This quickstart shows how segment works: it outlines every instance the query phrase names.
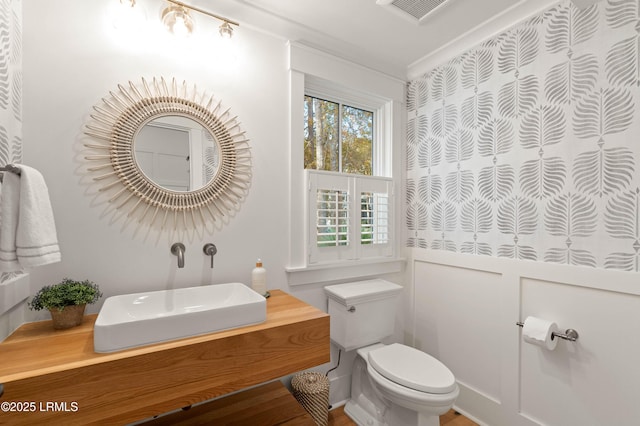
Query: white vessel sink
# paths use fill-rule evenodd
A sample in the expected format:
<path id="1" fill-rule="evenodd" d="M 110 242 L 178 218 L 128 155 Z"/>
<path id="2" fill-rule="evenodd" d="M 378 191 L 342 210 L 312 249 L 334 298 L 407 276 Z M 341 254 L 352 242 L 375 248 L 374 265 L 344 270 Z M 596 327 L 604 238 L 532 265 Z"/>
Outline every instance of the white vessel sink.
<path id="1" fill-rule="evenodd" d="M 107 298 L 98 315 L 94 328 L 94 351 L 99 352 L 110 352 L 224 330 L 260 323 L 266 321 L 266 299 L 242 283 L 221 284 L 114 296 Z"/>

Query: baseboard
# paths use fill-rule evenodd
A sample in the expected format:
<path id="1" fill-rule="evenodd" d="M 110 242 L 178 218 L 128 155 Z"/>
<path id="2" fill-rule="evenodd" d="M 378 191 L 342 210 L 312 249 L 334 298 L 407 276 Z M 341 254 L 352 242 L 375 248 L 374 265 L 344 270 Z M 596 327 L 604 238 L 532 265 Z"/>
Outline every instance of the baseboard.
<path id="1" fill-rule="evenodd" d="M 335 408 L 345 404 L 349 400 L 351 392 L 351 375 L 351 374 L 330 378 L 330 391 L 329 402 L 331 407 Z"/>

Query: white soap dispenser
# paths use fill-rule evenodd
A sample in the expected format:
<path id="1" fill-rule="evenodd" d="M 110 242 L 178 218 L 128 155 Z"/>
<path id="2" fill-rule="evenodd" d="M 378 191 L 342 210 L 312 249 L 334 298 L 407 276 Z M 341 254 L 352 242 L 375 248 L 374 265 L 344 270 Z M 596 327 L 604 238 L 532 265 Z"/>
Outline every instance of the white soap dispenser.
<path id="1" fill-rule="evenodd" d="M 263 266 L 261 259 L 258 259 L 255 267 L 252 271 L 251 282 L 251 286 L 253 290 L 262 295 L 266 297 L 270 297 L 266 286 L 266 270 Z"/>

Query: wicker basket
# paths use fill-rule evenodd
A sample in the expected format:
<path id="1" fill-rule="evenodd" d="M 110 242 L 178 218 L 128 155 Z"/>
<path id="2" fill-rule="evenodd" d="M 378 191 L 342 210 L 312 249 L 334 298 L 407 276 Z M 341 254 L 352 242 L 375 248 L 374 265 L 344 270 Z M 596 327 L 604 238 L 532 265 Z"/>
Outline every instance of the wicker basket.
<path id="1" fill-rule="evenodd" d="M 328 426 L 329 382 L 327 377 L 321 373 L 311 372 L 303 372 L 295 374 L 291 383 L 293 394 L 296 399 L 312 417 L 316 424 L 320 426 Z"/>

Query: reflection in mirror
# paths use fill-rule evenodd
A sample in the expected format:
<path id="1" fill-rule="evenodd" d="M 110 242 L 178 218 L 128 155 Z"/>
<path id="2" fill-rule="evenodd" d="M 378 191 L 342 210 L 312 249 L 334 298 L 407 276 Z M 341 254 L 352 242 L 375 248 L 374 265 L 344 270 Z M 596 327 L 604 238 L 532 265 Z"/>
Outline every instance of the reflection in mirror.
<path id="1" fill-rule="evenodd" d="M 214 178 L 219 166 L 219 147 L 212 134 L 195 120 L 186 117 L 174 115 L 166 115 L 152 120 L 141 128 L 135 138 L 134 143 L 135 161 L 147 178 L 165 189 L 183 192 L 197 190 L 205 186 Z"/>

